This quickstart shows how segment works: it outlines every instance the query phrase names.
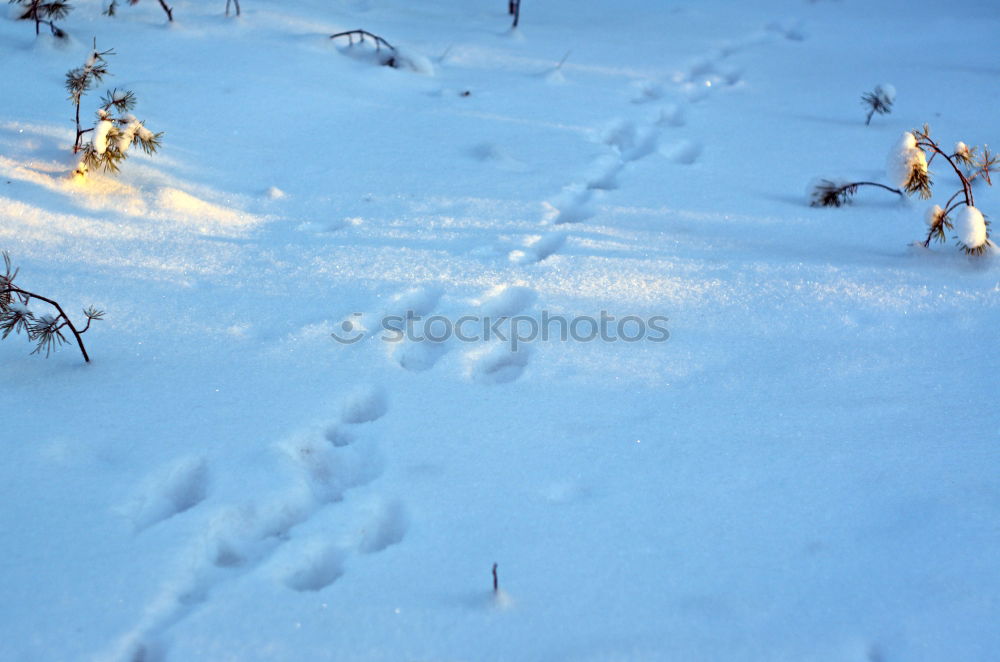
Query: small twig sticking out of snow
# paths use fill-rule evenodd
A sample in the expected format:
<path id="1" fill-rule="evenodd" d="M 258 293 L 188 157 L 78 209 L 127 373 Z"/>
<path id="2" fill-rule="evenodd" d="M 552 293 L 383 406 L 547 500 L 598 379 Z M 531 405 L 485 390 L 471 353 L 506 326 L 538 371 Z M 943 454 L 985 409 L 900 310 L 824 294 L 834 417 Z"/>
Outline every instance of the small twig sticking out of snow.
<path id="1" fill-rule="evenodd" d="M 512 28 L 517 28 L 519 23 L 520 9 L 521 0 L 509 0 L 509 14 L 513 15 L 513 21 Z"/>
<path id="2" fill-rule="evenodd" d="M 497 570 L 498 566 L 497 562 L 492 565 L 493 590 L 496 595 L 499 591 L 498 574 Z"/>
<path id="3" fill-rule="evenodd" d="M 560 71 L 563 66 L 567 60 L 570 55 L 572 51 L 568 50 L 566 53 L 556 66 L 554 71 Z"/>
<path id="4" fill-rule="evenodd" d="M 383 38 L 379 36 L 362 29 L 356 29 L 331 35 L 330 39 L 346 37 L 349 39 L 349 45 L 354 45 L 354 37 L 357 36 L 360 43 L 364 43 L 366 38 L 370 38 L 375 44 L 377 52 L 383 46 L 394 52 L 396 51 L 396 48 L 390 44 Z"/>
<path id="5" fill-rule="evenodd" d="M 228 16 L 230 15 L 230 6 L 232 3 L 235 7 L 235 16 L 241 16 L 241 10 L 239 0 L 226 0 L 226 10 L 225 15 Z"/>

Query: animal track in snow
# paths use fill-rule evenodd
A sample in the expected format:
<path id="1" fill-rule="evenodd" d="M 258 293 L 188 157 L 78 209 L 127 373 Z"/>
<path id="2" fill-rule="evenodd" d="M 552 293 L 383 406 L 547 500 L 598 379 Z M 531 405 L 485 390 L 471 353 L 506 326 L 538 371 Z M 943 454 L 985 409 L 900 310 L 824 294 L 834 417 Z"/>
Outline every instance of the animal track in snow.
<path id="1" fill-rule="evenodd" d="M 618 121 L 610 126 L 603 134 L 602 141 L 616 150 L 623 161 L 636 161 L 656 151 L 657 143 L 657 132 L 653 127 L 639 128 L 632 122 Z"/>
<path id="2" fill-rule="evenodd" d="M 595 211 L 591 203 L 593 196 L 593 190 L 580 185 L 573 185 L 567 187 L 558 195 L 551 200 L 543 203 L 545 209 L 544 220 L 555 225 L 578 223 L 582 222 L 594 216 Z"/>
<path id="3" fill-rule="evenodd" d="M 346 555 L 343 549 L 332 543 L 314 544 L 311 549 L 300 551 L 294 567 L 287 571 L 284 581 L 289 588 L 300 592 L 309 591 L 318 591 L 332 584 L 344 574 L 344 563 Z"/>
<path id="4" fill-rule="evenodd" d="M 425 316 L 433 311 L 437 305 L 443 293 L 440 287 L 432 285 L 425 285 L 409 289 L 395 296 L 385 308 L 385 315 L 405 316 L 408 311 L 418 316 Z"/>
<path id="5" fill-rule="evenodd" d="M 611 154 L 606 156 L 598 158 L 591 167 L 586 184 L 586 188 L 606 191 L 618 189 L 619 185 L 618 177 L 625 167 L 625 163 L 620 154 Z"/>
<path id="6" fill-rule="evenodd" d="M 644 80 L 633 84 L 635 88 L 631 103 L 640 104 L 652 102 L 662 99 L 665 93 L 662 85 L 654 81 Z"/>
<path id="7" fill-rule="evenodd" d="M 488 292 L 481 301 L 479 306 L 482 315 L 493 318 L 510 317 L 516 315 L 533 304 L 537 297 L 537 293 L 530 288 L 522 286 L 501 285 Z"/>
<path id="8" fill-rule="evenodd" d="M 511 251 L 508 257 L 513 262 L 519 264 L 529 264 L 541 262 L 559 250 L 565 243 L 567 236 L 565 232 L 552 232 L 544 235 L 536 236 L 530 239 L 522 248 Z"/>
<path id="9" fill-rule="evenodd" d="M 208 465 L 201 457 L 180 459 L 147 479 L 141 493 L 125 506 L 124 510 L 133 521 L 136 531 L 140 531 L 192 508 L 202 502 L 207 496 L 209 477 Z"/>
<path id="10" fill-rule="evenodd" d="M 353 487 L 371 482 L 381 473 L 381 464 L 369 449 L 359 449 L 358 445 L 343 447 L 335 447 L 324 437 L 318 438 L 311 434 L 299 438 L 294 438 L 284 445 L 283 449 L 300 470 L 302 478 L 316 500 L 322 503 L 340 501 L 347 490 Z"/>
<path id="11" fill-rule="evenodd" d="M 661 108 L 657 124 L 660 126 L 679 127 L 684 126 L 686 122 L 683 107 L 677 104 L 670 104 Z"/>
<path id="12" fill-rule="evenodd" d="M 361 553 L 369 554 L 379 552 L 402 541 L 409 526 L 407 514 L 401 502 L 395 500 L 385 503 L 376 504 L 369 523 L 362 532 L 358 548 Z"/>
<path id="13" fill-rule="evenodd" d="M 509 155 L 502 149 L 491 143 L 480 143 L 467 150 L 467 154 L 472 158 L 483 163 L 491 163 L 500 169 L 513 172 L 519 172 L 527 169 L 526 164 Z"/>
<path id="14" fill-rule="evenodd" d="M 787 19 L 770 22 L 766 28 L 768 31 L 776 33 L 791 41 L 801 41 L 805 40 L 806 36 L 803 30 L 803 25 L 801 20 L 797 19 Z"/>
<path id="15" fill-rule="evenodd" d="M 349 430 L 345 429 L 345 425 L 334 424 L 327 427 L 324 433 L 324 438 L 335 447 L 343 447 L 351 445 L 356 439 L 354 434 Z"/>
<path id="16" fill-rule="evenodd" d="M 393 346 L 391 353 L 394 360 L 404 369 L 411 372 L 422 372 L 431 369 L 449 349 L 445 342 L 437 342 L 426 338 L 422 340 L 401 340 Z"/>
<path id="17" fill-rule="evenodd" d="M 473 355 L 470 372 L 472 379 L 480 383 L 494 385 L 512 382 L 519 378 L 527 366 L 532 352 L 529 347 L 523 346 L 516 351 L 512 351 L 506 344 L 497 344 Z"/>
<path id="18" fill-rule="evenodd" d="M 357 389 L 348 396 L 343 403 L 341 410 L 341 422 L 349 424 L 358 424 L 372 422 L 382 417 L 388 409 L 386 394 L 382 388 L 373 386 L 365 386 Z"/>
<path id="19" fill-rule="evenodd" d="M 690 165 L 695 163 L 698 159 L 702 151 L 702 145 L 695 141 L 689 141 L 685 140 L 678 143 L 669 149 L 665 155 L 671 160 L 682 165 Z"/>

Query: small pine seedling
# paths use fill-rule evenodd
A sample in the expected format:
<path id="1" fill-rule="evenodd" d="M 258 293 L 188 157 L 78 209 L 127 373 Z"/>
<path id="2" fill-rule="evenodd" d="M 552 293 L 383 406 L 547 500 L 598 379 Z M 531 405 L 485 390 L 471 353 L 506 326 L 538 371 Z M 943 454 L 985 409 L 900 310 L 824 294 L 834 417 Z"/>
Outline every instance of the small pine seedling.
<path id="1" fill-rule="evenodd" d="M 117 11 L 118 0 L 111 0 L 109 4 L 103 13 L 107 16 L 114 17 Z M 167 4 L 165 0 L 158 0 L 161 7 L 167 15 L 168 22 L 172 22 L 173 20 L 172 8 Z M 134 5 L 138 4 L 139 0 L 128 0 L 128 5 Z"/>
<path id="2" fill-rule="evenodd" d="M 4 269 L 0 276 L 0 339 L 6 339 L 12 332 L 19 335 L 23 331 L 29 340 L 37 345 L 31 354 L 41 353 L 44 349 L 46 357 L 58 346 L 69 342 L 64 331 L 71 333 L 76 341 L 85 361 L 91 362 L 82 340 L 82 334 L 88 331 L 93 321 L 103 319 L 104 312 L 91 306 L 82 311 L 87 320 L 85 327 L 78 328 L 66 314 L 58 302 L 23 289 L 14 282 L 19 272 L 12 265 L 9 255 L 3 251 L 2 256 Z M 47 305 L 56 312 L 37 313 L 28 308 L 29 304 L 36 300 Z"/>
<path id="3" fill-rule="evenodd" d="M 35 24 L 36 36 L 40 34 L 40 27 L 43 23 L 48 26 L 53 36 L 60 39 L 67 38 L 67 33 L 55 25 L 54 21 L 65 18 L 72 8 L 67 0 L 9 0 L 9 4 L 15 4 L 21 7 L 24 11 L 18 16 L 18 20 L 32 20 Z"/>
<path id="4" fill-rule="evenodd" d="M 954 230 L 957 244 L 968 256 L 982 256 L 994 245 L 989 236 L 989 221 L 975 206 L 973 183 L 980 178 L 992 186 L 991 174 L 1000 170 L 1000 156 L 991 153 L 988 147 L 970 147 L 963 142 L 958 142 L 950 154 L 930 135 L 929 125 L 920 129 L 904 133 L 889 155 L 887 170 L 890 179 L 898 188 L 875 182 L 838 182 L 822 178 L 810 191 L 810 205 L 818 207 L 839 207 L 847 204 L 861 186 L 872 186 L 884 189 L 900 196 L 917 194 L 923 199 L 931 199 L 933 183 L 929 166 L 938 156 L 946 162 L 959 180 L 961 186 L 944 204 L 931 207 L 925 216 L 928 232 L 921 245 L 928 247 L 932 241 L 943 242 L 947 241 L 947 232 Z"/>
<path id="5" fill-rule="evenodd" d="M 153 133 L 139 120 L 129 113 L 135 106 L 136 100 L 133 91 L 112 89 L 102 97 L 94 127 L 83 129 L 80 124 L 80 108 L 82 95 L 109 74 L 106 59 L 113 51 L 98 51 L 95 44 L 94 49 L 83 66 L 72 70 L 66 74 L 66 86 L 76 110 L 76 140 L 73 152 L 83 152 L 75 174 L 84 175 L 92 169 L 101 169 L 107 172 L 118 173 L 121 162 L 127 158 L 129 149 L 136 145 L 147 154 L 155 153 L 160 145 L 162 133 Z M 84 145 L 83 136 L 91 132 L 91 140 Z"/>
<path id="6" fill-rule="evenodd" d="M 886 115 L 890 113 L 896 96 L 896 91 L 893 85 L 889 84 L 881 84 L 875 86 L 874 90 L 863 95 L 861 100 L 863 106 L 868 109 L 866 120 L 866 126 L 869 125 L 874 114 Z"/>

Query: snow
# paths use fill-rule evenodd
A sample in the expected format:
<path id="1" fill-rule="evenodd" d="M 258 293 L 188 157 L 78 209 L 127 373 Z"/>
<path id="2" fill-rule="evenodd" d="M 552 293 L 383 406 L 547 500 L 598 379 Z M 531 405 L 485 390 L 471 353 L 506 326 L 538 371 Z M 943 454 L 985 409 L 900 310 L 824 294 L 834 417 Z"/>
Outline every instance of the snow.
<path id="1" fill-rule="evenodd" d="M 957 213 L 954 225 L 959 242 L 968 248 L 979 248 L 987 242 L 987 230 L 985 220 L 982 213 L 975 207 L 970 205 L 963 205 Z"/>
<path id="2" fill-rule="evenodd" d="M 925 224 L 930 228 L 937 227 L 941 222 L 944 216 L 944 209 L 939 205 L 935 204 L 926 211 L 925 218 Z"/>
<path id="3" fill-rule="evenodd" d="M 96 153 L 103 154 L 107 151 L 109 135 L 114 127 L 112 121 L 105 119 L 100 119 L 96 125 L 93 134 L 93 145 Z"/>
<path id="4" fill-rule="evenodd" d="M 883 83 L 876 86 L 874 90 L 875 95 L 886 105 L 892 105 L 896 98 L 896 87 L 888 83 Z"/>
<path id="5" fill-rule="evenodd" d="M 889 153 L 886 168 L 888 177 L 891 184 L 901 189 L 905 189 L 910 180 L 915 169 L 919 169 L 926 172 L 928 167 L 925 153 L 917 145 L 915 136 L 910 132 L 905 132 Z"/>
<path id="6" fill-rule="evenodd" d="M 921 247 L 925 206 L 945 204 L 960 183 L 940 157 L 932 163 L 936 195 L 927 204 L 864 186 L 845 208 L 810 208 L 800 192 L 815 175 L 887 183 L 879 166 L 898 135 L 929 121 L 934 135 L 981 145 L 1000 143 L 995 74 L 980 52 L 1000 29 L 994 1 L 969 0 L 960 12 L 931 0 L 699 2 L 528 2 L 514 32 L 504 2 L 245 0 L 239 20 L 224 17 L 224 3 L 177 0 L 170 29 L 157 2 L 141 2 L 111 20 L 96 0 L 78 0 L 64 24 L 72 40 L 52 47 L 28 23 L 0 20 L 0 53 L 5 69 L 0 116 L 0 249 L 10 251 L 24 288 L 57 300 L 75 321 L 89 304 L 108 311 L 84 336 L 92 364 L 70 343 L 44 359 L 21 334 L 0 342 L 0 394 L 7 413 L 0 429 L 0 661 L 59 660 L 114 661 L 683 660 L 860 662 L 990 660 L 1000 648 L 994 608 L 1000 590 L 998 354 L 1000 267 L 995 251 L 971 258 L 950 242 Z M 112 83 L 137 93 L 137 114 L 165 137 L 158 154 L 132 153 L 116 177 L 99 171 L 72 179 L 74 128 L 63 75 L 86 59 L 94 39 L 115 51 Z M 501 341 L 383 342 L 381 318 L 410 310 L 428 318 L 665 316 L 667 342 Z M 430 59 L 434 75 L 383 66 L 330 41 L 329 34 L 361 27 Z M 866 127 L 857 99 L 876 80 L 892 80 L 900 95 L 893 113 Z M 903 15 L 920 16 L 936 48 L 914 48 L 912 31 L 885 30 Z M 987 218 L 1000 210 L 998 191 L 976 180 L 975 204 Z M 108 83 L 84 96 L 84 117 L 93 112 Z M 346 323 L 361 334 L 355 343 L 336 342 Z"/>

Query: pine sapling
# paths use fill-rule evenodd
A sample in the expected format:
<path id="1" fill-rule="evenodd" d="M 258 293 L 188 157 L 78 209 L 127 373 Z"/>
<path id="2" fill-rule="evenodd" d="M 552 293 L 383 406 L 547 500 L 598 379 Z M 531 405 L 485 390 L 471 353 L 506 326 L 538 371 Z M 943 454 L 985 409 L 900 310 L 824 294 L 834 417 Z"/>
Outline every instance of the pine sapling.
<path id="1" fill-rule="evenodd" d="M 106 56 L 114 54 L 113 50 L 97 51 L 96 43 L 84 66 L 72 70 L 66 74 L 66 86 L 75 108 L 76 136 L 73 152 L 83 152 L 75 173 L 83 176 L 90 170 L 99 168 L 107 172 L 118 173 L 121 161 L 127 158 L 129 149 L 136 146 L 147 154 L 155 153 L 160 145 L 162 133 L 154 133 L 130 113 L 136 102 L 134 93 L 129 90 L 112 89 L 103 96 L 97 112 L 95 126 L 83 129 L 80 123 L 80 108 L 83 95 L 109 74 Z M 84 144 L 83 139 L 86 133 L 91 133 L 91 140 Z"/>
<path id="2" fill-rule="evenodd" d="M 40 27 L 43 23 L 48 26 L 53 36 L 61 39 L 67 37 L 67 33 L 55 25 L 54 21 L 65 18 L 72 8 L 67 0 L 9 0 L 9 4 L 16 4 L 24 10 L 22 14 L 18 16 L 18 20 L 32 20 L 35 24 L 36 36 L 40 34 Z"/>
<path id="3" fill-rule="evenodd" d="M 893 85 L 885 83 L 876 86 L 872 92 L 865 93 L 862 97 L 862 104 L 868 111 L 866 119 L 866 126 L 869 125 L 874 114 L 886 115 L 890 113 L 896 96 L 896 91 Z"/>
<path id="4" fill-rule="evenodd" d="M 840 182 L 824 179 L 815 184 L 810 194 L 810 206 L 838 207 L 848 204 L 860 186 L 872 186 L 884 189 L 901 196 L 917 194 L 923 199 L 931 199 L 933 183 L 929 166 L 938 156 L 946 162 L 957 177 L 961 186 L 943 205 L 932 206 L 924 217 L 929 231 L 922 243 L 927 248 L 932 241 L 943 242 L 947 240 L 947 232 L 954 230 L 958 245 L 968 256 L 982 256 L 994 245 L 989 236 L 989 222 L 975 206 L 973 183 L 980 179 L 992 185 L 991 174 L 1000 170 L 1000 156 L 992 154 L 988 148 L 970 147 L 963 142 L 957 142 L 952 153 L 948 153 L 930 135 L 930 128 L 925 124 L 922 129 L 904 133 L 891 152 L 887 161 L 887 173 L 891 184 L 895 184 L 898 188 L 875 182 Z"/>
<path id="5" fill-rule="evenodd" d="M 31 354 L 41 353 L 43 349 L 47 358 L 57 346 L 68 343 L 67 332 L 73 336 L 86 362 L 91 362 L 83 342 L 82 335 L 88 331 L 93 321 L 103 319 L 104 312 L 91 306 L 82 311 L 87 320 L 85 326 L 78 328 L 55 300 L 24 290 L 14 282 L 19 272 L 12 265 L 9 255 L 3 251 L 2 256 L 4 269 L 0 276 L 0 339 L 6 339 L 12 332 L 18 335 L 23 331 L 29 340 L 37 345 Z M 50 311 L 43 313 L 37 313 L 28 307 L 35 301 L 46 304 Z"/>

